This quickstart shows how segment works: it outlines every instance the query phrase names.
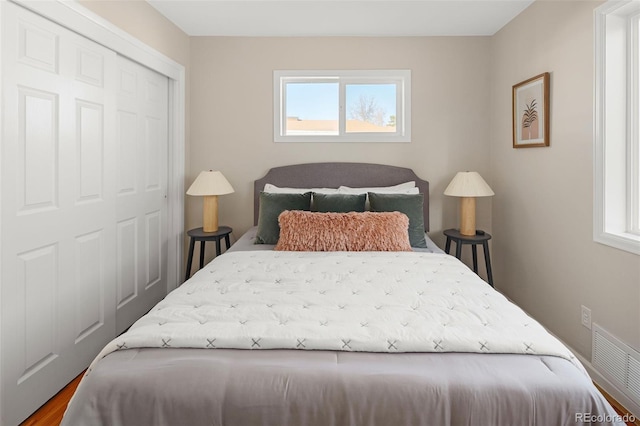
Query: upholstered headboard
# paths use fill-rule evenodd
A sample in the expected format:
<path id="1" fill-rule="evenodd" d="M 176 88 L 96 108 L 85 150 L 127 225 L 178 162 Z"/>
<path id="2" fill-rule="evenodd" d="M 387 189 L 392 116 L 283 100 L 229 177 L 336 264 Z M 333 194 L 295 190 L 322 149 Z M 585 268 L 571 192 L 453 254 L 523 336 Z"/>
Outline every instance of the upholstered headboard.
<path id="1" fill-rule="evenodd" d="M 429 231 L 429 182 L 419 178 L 411 169 L 394 166 L 376 164 L 360 163 L 333 162 L 329 163 L 313 163 L 284 166 L 270 169 L 263 178 L 254 181 L 254 225 L 257 225 L 259 213 L 259 195 L 267 183 L 281 187 L 304 188 L 321 187 L 336 188 L 340 186 L 359 187 L 378 187 L 395 185 L 409 181 L 415 181 L 420 193 L 424 194 L 424 215 L 425 231 Z"/>

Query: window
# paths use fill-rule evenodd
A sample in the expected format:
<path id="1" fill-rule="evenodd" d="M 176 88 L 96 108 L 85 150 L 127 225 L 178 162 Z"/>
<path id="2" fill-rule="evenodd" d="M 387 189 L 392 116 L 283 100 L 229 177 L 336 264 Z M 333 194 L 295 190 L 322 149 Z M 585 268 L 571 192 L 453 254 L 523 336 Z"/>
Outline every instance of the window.
<path id="1" fill-rule="evenodd" d="M 594 214 L 594 240 L 633 253 L 640 254 L 640 34 L 640 2 L 619 2 L 609 1 L 595 10 L 595 96 L 594 183 L 595 191 Z"/>
<path id="2" fill-rule="evenodd" d="M 375 71 L 274 71 L 274 142 L 410 142 L 410 104 L 410 70 L 377 70 Z"/>

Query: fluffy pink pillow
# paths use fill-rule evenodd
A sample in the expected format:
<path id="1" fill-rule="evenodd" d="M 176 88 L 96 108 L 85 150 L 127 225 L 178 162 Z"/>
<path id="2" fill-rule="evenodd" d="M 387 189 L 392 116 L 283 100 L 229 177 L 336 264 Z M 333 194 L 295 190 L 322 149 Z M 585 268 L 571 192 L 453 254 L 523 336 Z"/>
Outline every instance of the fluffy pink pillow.
<path id="1" fill-rule="evenodd" d="M 323 213 L 291 210 L 282 212 L 279 216 L 280 234 L 275 250 L 288 251 L 411 251 L 408 233 L 409 219 L 405 214 L 397 212 L 360 212 L 338 213 Z"/>

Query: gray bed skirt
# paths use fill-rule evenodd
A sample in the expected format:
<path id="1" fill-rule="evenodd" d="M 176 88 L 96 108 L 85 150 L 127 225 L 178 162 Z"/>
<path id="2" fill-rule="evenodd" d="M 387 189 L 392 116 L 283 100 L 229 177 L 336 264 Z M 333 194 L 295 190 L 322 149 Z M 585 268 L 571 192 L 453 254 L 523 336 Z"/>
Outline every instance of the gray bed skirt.
<path id="1" fill-rule="evenodd" d="M 614 424 L 615 413 L 586 376 L 567 360 L 550 356 L 494 354 L 430 353 L 365 353 L 322 351 L 205 349 L 155 349 L 118 350 L 104 358 L 80 385 L 68 409 L 63 422 L 65 426 L 89 425 L 184 426 L 213 425 L 242 426 L 324 426 L 369 425 L 374 426 L 497 425 L 580 425 L 583 412 L 602 417 L 603 422 L 590 424 Z"/>

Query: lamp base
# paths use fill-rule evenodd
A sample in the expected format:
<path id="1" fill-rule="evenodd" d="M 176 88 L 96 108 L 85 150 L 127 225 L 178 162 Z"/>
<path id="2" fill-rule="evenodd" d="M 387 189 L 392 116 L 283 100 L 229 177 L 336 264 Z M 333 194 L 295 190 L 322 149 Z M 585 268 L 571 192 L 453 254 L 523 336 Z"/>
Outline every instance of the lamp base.
<path id="1" fill-rule="evenodd" d="M 218 230 L 218 198 L 217 194 L 212 196 L 204 196 L 203 205 L 203 232 L 214 232 Z"/>
<path id="2" fill-rule="evenodd" d="M 475 197 L 462 197 L 460 200 L 460 234 L 468 236 L 474 236 L 476 233 L 476 201 Z"/>

